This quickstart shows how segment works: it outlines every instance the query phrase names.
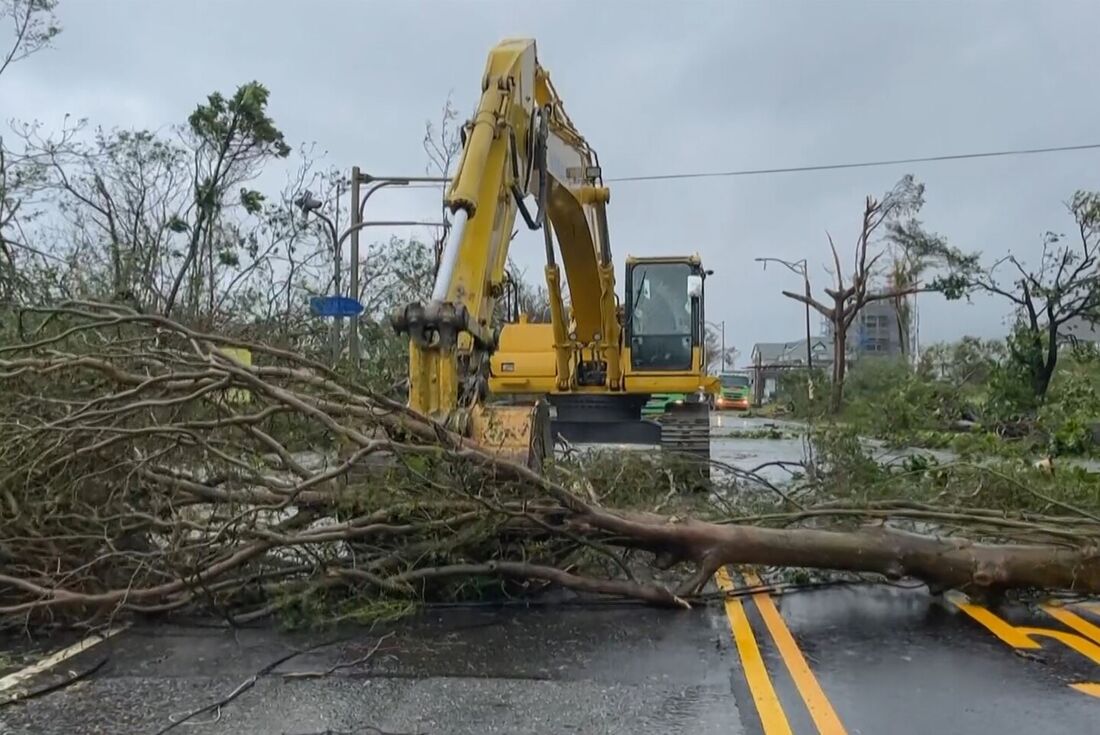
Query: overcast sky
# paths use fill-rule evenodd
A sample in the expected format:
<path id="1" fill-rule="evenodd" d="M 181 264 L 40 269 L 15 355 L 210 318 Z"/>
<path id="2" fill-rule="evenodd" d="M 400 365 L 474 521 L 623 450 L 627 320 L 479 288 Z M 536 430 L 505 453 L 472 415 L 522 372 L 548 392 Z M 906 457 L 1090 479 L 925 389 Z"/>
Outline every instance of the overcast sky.
<path id="1" fill-rule="evenodd" d="M 382 174 L 422 174 L 426 161 L 421 145 L 425 120 L 436 117 L 449 92 L 464 114 L 476 102 L 487 51 L 503 37 L 532 36 L 572 119 L 600 154 L 605 177 L 804 165 L 1100 142 L 1098 89 L 1100 2 L 819 1 L 789 2 L 494 1 L 61 0 L 58 13 L 64 29 L 52 49 L 10 68 L 0 85 L 1 117 L 32 118 L 57 126 L 67 111 L 105 126 L 161 127 L 181 122 L 206 94 L 257 78 L 271 89 L 270 113 L 291 142 L 316 141 L 334 165 Z M 753 257 L 809 258 L 813 283 L 824 285 L 828 232 L 846 249 L 854 240 L 865 195 L 885 192 L 907 171 L 928 185 L 924 223 L 964 248 L 1034 255 L 1045 230 L 1067 231 L 1071 224 L 1063 204 L 1077 188 L 1100 188 L 1100 151 L 879 168 L 737 178 L 613 184 L 609 218 L 619 277 L 624 256 L 697 251 L 717 274 L 708 284 L 707 315 L 726 322 L 726 340 L 747 358 L 753 342 L 797 339 L 804 329 L 802 307 L 780 296 L 781 288 L 799 288 L 799 278 L 774 265 L 763 273 Z M 920 301 L 921 342 L 1003 334 L 1003 303 L 949 304 L 929 295 Z M 391 193 L 371 203 L 372 217 L 432 217 L 433 191 Z M 534 277 L 541 273 L 541 237 L 523 235 L 513 245 L 514 258 Z"/>

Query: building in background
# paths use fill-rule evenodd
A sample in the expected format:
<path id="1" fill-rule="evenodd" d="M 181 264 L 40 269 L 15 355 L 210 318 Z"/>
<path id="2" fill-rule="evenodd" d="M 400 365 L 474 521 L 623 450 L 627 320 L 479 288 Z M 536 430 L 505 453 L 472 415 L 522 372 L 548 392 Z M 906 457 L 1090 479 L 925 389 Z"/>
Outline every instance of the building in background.
<path id="1" fill-rule="evenodd" d="M 903 350 L 901 337 L 898 326 L 898 309 L 893 300 L 878 300 L 865 304 L 849 328 L 846 337 L 846 351 L 849 361 L 855 361 L 866 356 L 899 356 L 903 354 L 912 354 L 912 349 Z M 827 341 L 831 346 L 834 333 L 831 322 L 826 321 L 824 327 Z"/>
<path id="2" fill-rule="evenodd" d="M 809 362 L 808 354 L 812 356 L 812 363 L 815 370 L 824 370 L 827 374 L 832 364 L 832 342 L 830 338 L 818 336 L 810 338 L 810 353 L 807 352 L 807 342 L 805 338 L 787 342 L 765 343 L 757 343 L 753 346 L 751 358 L 753 404 L 760 405 L 774 398 L 778 387 L 780 376 L 791 370 L 806 369 Z"/>

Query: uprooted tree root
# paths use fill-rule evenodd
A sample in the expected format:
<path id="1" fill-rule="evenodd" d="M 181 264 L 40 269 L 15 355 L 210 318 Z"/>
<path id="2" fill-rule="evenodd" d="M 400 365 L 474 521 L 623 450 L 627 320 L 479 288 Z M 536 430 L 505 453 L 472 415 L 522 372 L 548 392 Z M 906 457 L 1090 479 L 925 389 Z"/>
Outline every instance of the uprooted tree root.
<path id="1" fill-rule="evenodd" d="M 1022 520 L 992 511 L 948 512 L 914 503 L 804 508 L 782 494 L 777 512 L 736 523 L 687 517 L 674 485 L 626 489 L 627 477 L 595 481 L 565 469 L 540 474 L 494 456 L 401 405 L 342 378 L 325 366 L 284 351 L 196 332 L 166 319 L 100 304 L 76 303 L 20 313 L 18 343 L 0 348 L 0 609 L 8 624 L 89 623 L 122 613 L 150 614 L 197 609 L 239 622 L 322 604 L 348 616 L 380 616 L 425 600 L 458 600 L 555 586 L 673 606 L 688 607 L 720 564 L 741 563 L 875 572 L 889 577 L 916 577 L 938 587 L 1003 589 L 1023 586 L 1100 593 L 1100 521 L 1090 515 Z M 854 517 L 881 521 L 897 518 L 952 527 L 956 535 L 922 535 L 884 525 L 831 530 L 821 522 Z M 250 362 L 228 348 L 249 348 Z M 789 527 L 810 519 L 818 528 Z M 649 561 L 639 573 L 638 553 Z"/>

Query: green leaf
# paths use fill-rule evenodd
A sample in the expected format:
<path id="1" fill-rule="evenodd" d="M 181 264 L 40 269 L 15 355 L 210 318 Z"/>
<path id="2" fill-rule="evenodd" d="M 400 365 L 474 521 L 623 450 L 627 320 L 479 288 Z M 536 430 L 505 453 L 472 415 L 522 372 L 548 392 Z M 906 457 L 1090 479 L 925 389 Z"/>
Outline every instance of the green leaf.
<path id="1" fill-rule="evenodd" d="M 263 203 L 265 198 L 259 191 L 241 188 L 240 193 L 240 201 L 246 212 L 250 214 L 257 214 L 261 212 L 263 208 Z"/>

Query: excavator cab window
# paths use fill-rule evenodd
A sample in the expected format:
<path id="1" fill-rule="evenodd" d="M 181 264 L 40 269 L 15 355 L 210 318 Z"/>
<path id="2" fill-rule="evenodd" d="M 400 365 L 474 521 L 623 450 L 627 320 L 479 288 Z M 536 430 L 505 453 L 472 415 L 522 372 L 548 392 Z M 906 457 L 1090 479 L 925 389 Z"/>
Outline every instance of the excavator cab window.
<path id="1" fill-rule="evenodd" d="M 632 369 L 644 371 L 687 371 L 692 369 L 692 349 L 700 337 L 695 323 L 699 320 L 702 300 L 702 277 L 691 264 L 674 262 L 658 263 L 641 262 L 629 266 L 626 281 L 627 312 L 630 316 L 627 324 Z"/>

